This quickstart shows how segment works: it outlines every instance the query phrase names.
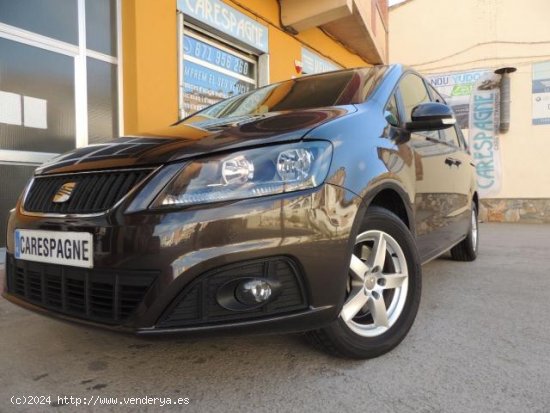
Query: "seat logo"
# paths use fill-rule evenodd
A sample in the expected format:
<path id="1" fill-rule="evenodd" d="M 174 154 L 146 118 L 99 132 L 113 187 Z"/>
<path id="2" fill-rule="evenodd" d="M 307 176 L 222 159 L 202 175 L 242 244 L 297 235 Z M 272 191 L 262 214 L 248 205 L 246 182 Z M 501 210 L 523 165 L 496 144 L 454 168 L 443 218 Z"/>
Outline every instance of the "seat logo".
<path id="1" fill-rule="evenodd" d="M 53 202 L 56 203 L 63 203 L 69 200 L 73 191 L 76 186 L 76 182 L 69 182 L 64 184 L 57 190 L 57 191 L 53 198 Z"/>

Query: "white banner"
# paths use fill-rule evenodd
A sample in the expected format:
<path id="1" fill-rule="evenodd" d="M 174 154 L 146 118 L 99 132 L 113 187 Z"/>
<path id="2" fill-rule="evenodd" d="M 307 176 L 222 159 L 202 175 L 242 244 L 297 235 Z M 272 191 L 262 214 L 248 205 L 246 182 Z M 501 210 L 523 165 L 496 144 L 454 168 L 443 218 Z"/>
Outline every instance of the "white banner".
<path id="1" fill-rule="evenodd" d="M 426 77 L 432 86 L 441 94 L 448 104 L 452 107 L 458 122 L 460 129 L 468 128 L 470 104 L 472 91 L 477 82 L 481 77 L 490 73 L 487 69 L 479 69 L 470 71 L 445 73 L 428 75 Z"/>
<path id="2" fill-rule="evenodd" d="M 481 197 L 490 197 L 498 194 L 501 187 L 501 162 L 498 133 L 499 123 L 499 95 L 500 75 L 489 73 L 477 79 L 471 94 L 469 116 L 469 141 L 471 153 L 476 165 L 478 189 Z"/>

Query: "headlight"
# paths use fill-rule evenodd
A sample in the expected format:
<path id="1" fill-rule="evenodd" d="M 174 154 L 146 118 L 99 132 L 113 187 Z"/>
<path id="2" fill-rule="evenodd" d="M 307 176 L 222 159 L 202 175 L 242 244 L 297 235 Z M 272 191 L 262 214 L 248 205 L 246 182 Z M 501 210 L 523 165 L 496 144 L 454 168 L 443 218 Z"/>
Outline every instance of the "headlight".
<path id="1" fill-rule="evenodd" d="M 151 205 L 152 208 L 201 204 L 257 197 L 294 191 L 317 187 L 326 179 L 332 156 L 332 148 L 330 142 L 316 141 L 296 144 L 264 147 L 193 161 L 185 165 L 182 171 L 164 188 Z"/>

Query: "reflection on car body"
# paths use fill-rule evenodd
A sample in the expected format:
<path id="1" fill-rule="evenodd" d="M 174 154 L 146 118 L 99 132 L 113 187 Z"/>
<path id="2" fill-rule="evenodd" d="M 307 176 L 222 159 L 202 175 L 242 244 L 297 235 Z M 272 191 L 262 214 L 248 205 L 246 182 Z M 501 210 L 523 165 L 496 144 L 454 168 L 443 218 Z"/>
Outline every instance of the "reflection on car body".
<path id="1" fill-rule="evenodd" d="M 8 230 L 6 298 L 26 308 L 58 318 L 141 334 L 189 334 L 208 331 L 307 332 L 310 339 L 333 354 L 359 358 L 375 357 L 392 349 L 405 337 L 416 316 L 421 294 L 421 264 L 451 249 L 453 258 L 465 261 L 476 259 L 478 244 L 477 216 L 478 200 L 471 157 L 451 110 L 421 76 L 406 67 L 398 65 L 339 71 L 285 81 L 221 101 L 173 125 L 141 137 L 123 138 L 104 144 L 77 149 L 39 167 L 9 218 Z M 44 239 L 89 241 L 92 261 L 46 260 L 17 246 L 22 237 L 40 234 Z"/>

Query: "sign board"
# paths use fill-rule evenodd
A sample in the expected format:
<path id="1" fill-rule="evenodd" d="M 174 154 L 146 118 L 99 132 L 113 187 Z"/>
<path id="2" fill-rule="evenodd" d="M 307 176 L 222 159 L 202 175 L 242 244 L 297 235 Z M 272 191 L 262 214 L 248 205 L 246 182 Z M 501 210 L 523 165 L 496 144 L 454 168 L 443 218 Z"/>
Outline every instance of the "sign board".
<path id="1" fill-rule="evenodd" d="M 501 164 L 498 132 L 499 124 L 499 103 L 500 99 L 499 92 L 500 76 L 493 73 L 487 73 L 478 79 L 472 87 L 471 94 L 469 117 L 469 141 L 471 154 L 476 166 L 478 191 L 481 197 L 495 196 L 499 193 L 501 185 Z"/>
<path id="2" fill-rule="evenodd" d="M 545 62 L 533 64 L 532 85 L 532 125 L 546 125 L 550 124 L 550 60 L 549 62 Z"/>
<path id="3" fill-rule="evenodd" d="M 490 72 L 484 69 L 462 72 L 445 73 L 425 76 L 433 87 L 441 94 L 446 101 L 453 109 L 459 125 L 462 129 L 468 128 L 469 119 L 470 97 L 475 84 L 482 76 Z"/>
<path id="4" fill-rule="evenodd" d="M 178 0 L 178 9 L 185 14 L 185 19 L 195 20 L 208 26 L 222 36 L 229 36 L 261 52 L 268 53 L 268 28 L 219 0 Z"/>
<path id="5" fill-rule="evenodd" d="M 302 69 L 302 74 L 310 74 L 334 71 L 342 68 L 329 60 L 324 58 L 304 47 L 303 46 L 301 51 Z"/>
<path id="6" fill-rule="evenodd" d="M 183 106 L 184 114 L 188 115 L 229 97 L 248 92 L 256 88 L 256 73 L 257 67 L 256 62 L 248 58 L 214 43 L 208 41 L 197 35 L 193 35 L 189 32 L 184 32 L 183 45 L 184 58 L 183 65 Z"/>

